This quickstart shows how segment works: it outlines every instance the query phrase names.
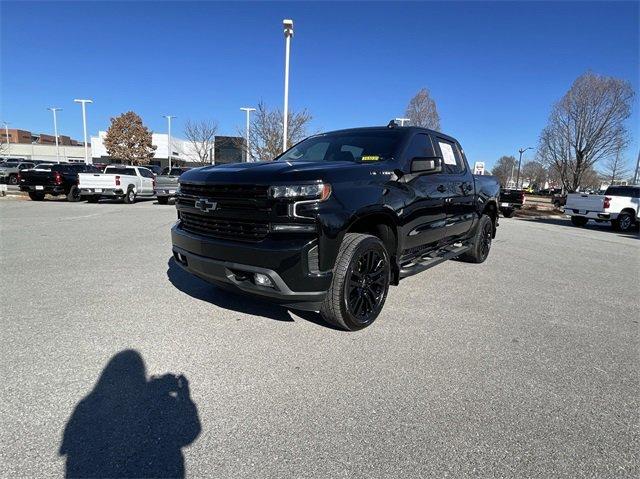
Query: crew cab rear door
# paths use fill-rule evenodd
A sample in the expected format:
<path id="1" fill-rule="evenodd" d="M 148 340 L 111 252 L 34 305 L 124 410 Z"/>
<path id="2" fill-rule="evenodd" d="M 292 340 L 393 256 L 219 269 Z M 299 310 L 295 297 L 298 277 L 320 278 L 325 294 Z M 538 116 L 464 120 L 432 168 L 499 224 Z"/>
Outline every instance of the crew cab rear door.
<path id="1" fill-rule="evenodd" d="M 447 188 L 447 175 L 437 173 L 420 175 L 405 183 L 407 190 L 407 198 L 402 216 L 404 245 L 405 250 L 417 250 L 426 249 L 439 243 L 445 236 L 446 216 L 444 206 Z M 410 173 L 410 164 L 412 159 L 418 157 L 431 157 L 436 156 L 430 136 L 425 133 L 416 133 L 410 141 L 404 156 L 404 164 L 405 173 Z"/>
<path id="2" fill-rule="evenodd" d="M 444 201 L 444 205 L 446 216 L 446 233 L 447 241 L 453 241 L 466 235 L 471 229 L 475 216 L 475 195 L 474 180 L 461 151 L 456 142 L 444 137 L 436 136 L 434 140 L 436 150 L 443 159 L 443 165 L 444 181 L 446 185 L 446 197 Z"/>

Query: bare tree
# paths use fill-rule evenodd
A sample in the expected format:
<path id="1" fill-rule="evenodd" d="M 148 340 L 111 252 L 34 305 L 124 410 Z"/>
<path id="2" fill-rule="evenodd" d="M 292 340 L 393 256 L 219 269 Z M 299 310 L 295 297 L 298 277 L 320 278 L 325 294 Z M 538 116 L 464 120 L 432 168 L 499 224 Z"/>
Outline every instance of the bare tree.
<path id="1" fill-rule="evenodd" d="M 547 180 L 547 171 L 545 167 L 541 162 L 537 161 L 529 161 L 523 165 L 522 170 L 521 177 L 528 180 L 529 186 L 535 185 L 540 188 L 544 185 Z"/>
<path id="2" fill-rule="evenodd" d="M 492 169 L 492 175 L 496 176 L 502 186 L 506 186 L 512 178 L 513 171 L 515 166 L 516 166 L 517 162 L 514 156 L 502 156 L 497 162 Z"/>
<path id="3" fill-rule="evenodd" d="M 111 119 L 111 124 L 107 132 L 104 140 L 104 144 L 109 156 L 124 163 L 135 165 L 147 165 L 153 157 L 156 147 L 152 143 L 152 134 L 143 123 L 141 117 L 134 112 L 130 111 Z"/>
<path id="4" fill-rule="evenodd" d="M 538 159 L 549 166 L 553 166 L 560 174 L 564 187 L 570 191 L 576 191 L 583 183 L 583 175 L 599 161 L 611 157 L 621 145 L 627 145 L 628 137 L 625 122 L 630 115 L 634 92 L 629 82 L 617 78 L 602 76 L 589 72 L 578 77 L 563 98 L 553 106 L 547 126 L 542 131 L 539 142 Z"/>
<path id="5" fill-rule="evenodd" d="M 215 144 L 215 139 L 218 129 L 218 125 L 216 121 L 210 120 L 203 120 L 197 121 L 187 120 L 184 131 L 186 137 L 193 151 L 198 157 L 198 162 L 204 165 L 213 163 L 214 148 Z"/>
<path id="6" fill-rule="evenodd" d="M 604 169 L 602 172 L 602 177 L 604 181 L 613 184 L 627 176 L 630 171 L 628 167 L 628 163 L 623 159 L 622 152 L 622 146 L 616 150 L 615 155 L 607 159 L 604 164 Z"/>
<path id="7" fill-rule="evenodd" d="M 405 112 L 405 116 L 410 119 L 410 124 L 414 126 L 418 126 L 440 131 L 440 118 L 435 101 L 431 98 L 429 90 L 425 88 L 421 88 L 409 102 Z"/>
<path id="8" fill-rule="evenodd" d="M 283 115 L 279 109 L 270 110 L 262 100 L 257 106 L 256 110 L 252 117 L 250 131 L 250 146 L 252 159 L 258 161 L 270 161 L 282 153 Z M 308 128 L 313 116 L 305 109 L 298 112 L 289 110 L 288 117 L 288 129 L 287 148 L 308 136 Z M 245 137 L 244 129 L 239 129 L 237 135 Z M 242 147 L 246 150 L 246 145 L 243 140 Z"/>

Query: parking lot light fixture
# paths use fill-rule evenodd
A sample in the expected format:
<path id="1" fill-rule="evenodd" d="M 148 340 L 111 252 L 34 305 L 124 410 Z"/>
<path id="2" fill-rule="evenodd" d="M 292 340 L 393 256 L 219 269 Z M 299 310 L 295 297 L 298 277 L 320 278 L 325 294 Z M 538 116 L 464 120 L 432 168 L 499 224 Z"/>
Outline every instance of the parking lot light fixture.
<path id="1" fill-rule="evenodd" d="M 534 148 L 532 147 L 528 147 L 526 148 L 521 148 L 517 151 L 519 151 L 519 158 L 517 174 L 515 188 L 518 189 L 520 178 L 522 154 L 526 151 Z"/>
<path id="2" fill-rule="evenodd" d="M 54 129 L 55 138 L 56 150 L 56 161 L 58 162 L 60 161 L 59 152 L 59 140 L 57 126 L 57 116 L 56 112 L 62 110 L 62 108 L 53 107 L 49 107 L 48 110 L 52 111 L 53 115 Z"/>
<path id="3" fill-rule="evenodd" d="M 293 34 L 293 20 L 289 19 L 284 19 L 283 24 L 285 39 L 285 69 L 284 92 L 283 124 L 283 152 L 287 150 L 288 118 L 288 101 L 289 79 L 289 69 L 290 47 L 290 41 Z"/>
<path id="4" fill-rule="evenodd" d="M 177 116 L 168 115 L 164 115 L 164 118 L 166 118 L 168 122 L 168 140 L 167 144 L 168 154 L 168 160 L 169 172 L 171 171 L 172 165 L 172 148 L 171 127 L 171 120 Z"/>
<path id="5" fill-rule="evenodd" d="M 409 122 L 411 120 L 407 118 L 395 118 L 394 121 L 399 122 L 400 122 L 400 126 L 404 126 L 405 124 L 405 122 Z"/>
<path id="6" fill-rule="evenodd" d="M 255 108 L 247 107 L 241 107 L 240 109 L 246 112 L 246 149 L 245 162 L 251 162 L 250 139 L 250 113 L 257 110 Z"/>
<path id="7" fill-rule="evenodd" d="M 5 137 L 7 145 L 7 157 L 10 157 L 10 145 L 8 128 L 9 122 L 3 121 L 5 132 Z"/>
<path id="8" fill-rule="evenodd" d="M 85 164 L 89 164 L 88 144 L 87 139 L 87 133 L 86 110 L 86 103 L 93 103 L 93 101 L 88 99 L 75 99 L 74 102 L 81 104 L 82 108 L 83 126 L 84 138 L 85 160 Z"/>

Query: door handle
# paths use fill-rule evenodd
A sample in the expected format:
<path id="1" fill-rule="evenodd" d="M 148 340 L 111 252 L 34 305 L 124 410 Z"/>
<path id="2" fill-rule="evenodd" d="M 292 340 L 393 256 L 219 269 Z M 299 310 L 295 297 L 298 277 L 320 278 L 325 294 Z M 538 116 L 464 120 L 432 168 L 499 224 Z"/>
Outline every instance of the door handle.
<path id="1" fill-rule="evenodd" d="M 442 184 L 437 187 L 437 191 L 441 192 L 445 192 L 446 191 L 446 187 Z"/>

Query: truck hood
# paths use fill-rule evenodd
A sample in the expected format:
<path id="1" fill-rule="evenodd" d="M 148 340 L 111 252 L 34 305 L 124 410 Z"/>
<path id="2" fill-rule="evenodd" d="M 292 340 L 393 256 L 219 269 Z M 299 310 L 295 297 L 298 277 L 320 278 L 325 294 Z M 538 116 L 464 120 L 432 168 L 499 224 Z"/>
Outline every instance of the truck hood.
<path id="1" fill-rule="evenodd" d="M 238 163 L 200 168 L 189 171 L 180 176 L 180 182 L 205 183 L 222 183 L 235 184 L 239 183 L 260 184 L 267 184 L 288 182 L 321 180 L 326 179 L 329 172 L 333 175 L 341 171 L 366 168 L 367 166 L 350 162 L 299 162 L 270 161 L 266 162 Z"/>

